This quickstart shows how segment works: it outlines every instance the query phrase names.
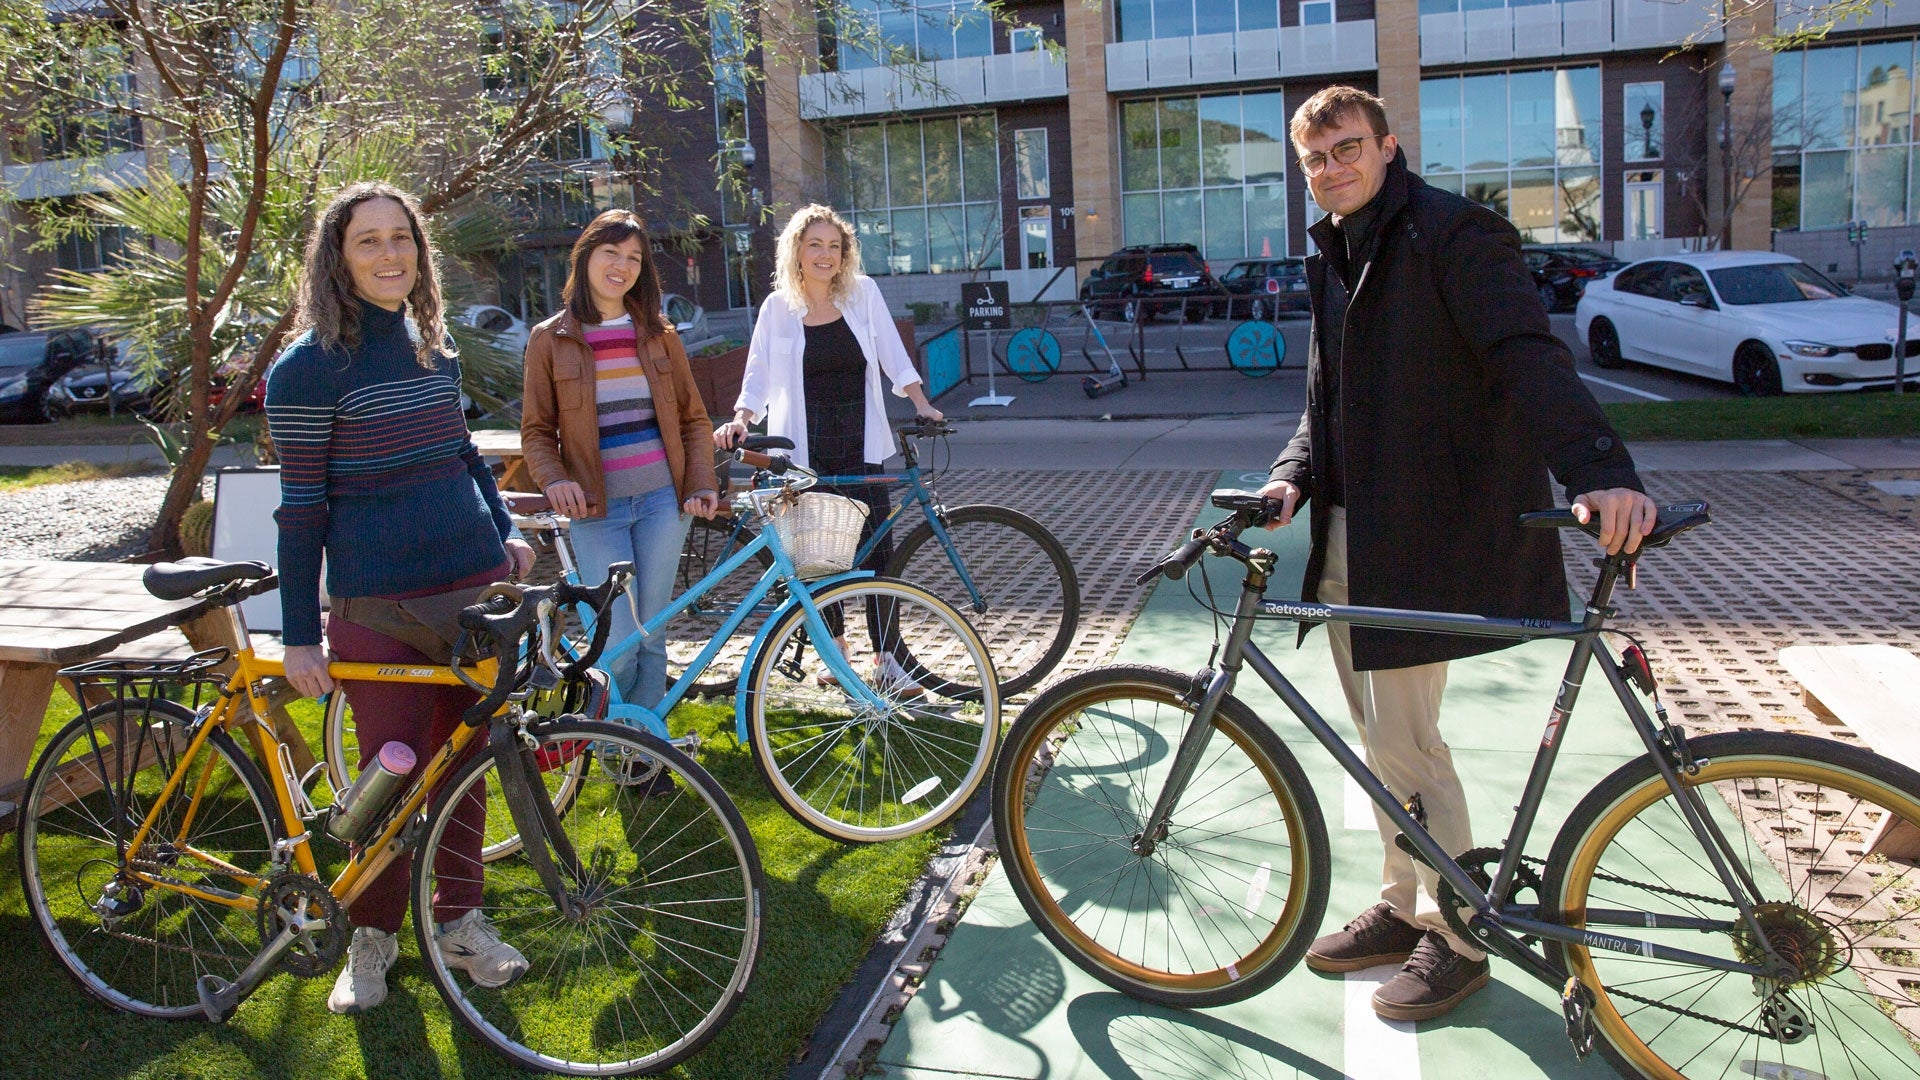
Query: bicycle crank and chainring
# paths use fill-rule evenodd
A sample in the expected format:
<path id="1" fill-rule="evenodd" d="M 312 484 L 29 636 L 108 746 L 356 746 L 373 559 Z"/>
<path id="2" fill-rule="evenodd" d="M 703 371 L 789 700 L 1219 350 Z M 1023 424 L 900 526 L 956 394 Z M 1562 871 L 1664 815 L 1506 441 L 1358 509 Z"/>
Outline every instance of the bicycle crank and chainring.
<path id="1" fill-rule="evenodd" d="M 333 969 L 348 948 L 350 929 L 343 909 L 324 883 L 311 876 L 289 872 L 273 876 L 267 883 L 257 913 L 258 928 L 263 945 L 272 942 L 286 926 L 295 927 L 296 939 L 280 959 L 281 966 L 290 973 L 305 978 L 321 975 Z"/>
<path id="2" fill-rule="evenodd" d="M 1468 850 L 1457 857 L 1457 863 L 1483 891 L 1492 888 L 1492 867 L 1497 867 L 1503 855 L 1502 849 L 1494 847 L 1481 847 Z M 1468 906 L 1443 876 L 1438 883 L 1438 898 L 1441 911 L 1450 928 L 1464 940 L 1472 940 L 1473 936 L 1467 924 Z M 1493 898 L 1497 907 L 1506 908 L 1519 905 L 1519 895 L 1524 890 L 1531 890 L 1534 904 L 1539 903 L 1543 894 L 1542 881 L 1533 868 L 1524 861 L 1517 865 L 1504 897 Z M 1532 938 L 1522 938 L 1523 943 L 1532 944 Z"/>

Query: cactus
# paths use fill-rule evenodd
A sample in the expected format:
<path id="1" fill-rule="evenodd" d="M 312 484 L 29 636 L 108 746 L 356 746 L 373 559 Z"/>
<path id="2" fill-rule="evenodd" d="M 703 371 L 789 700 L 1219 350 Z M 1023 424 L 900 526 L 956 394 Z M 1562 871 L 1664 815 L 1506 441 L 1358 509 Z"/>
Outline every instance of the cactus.
<path id="1" fill-rule="evenodd" d="M 206 556 L 211 554 L 214 519 L 214 503 L 209 500 L 201 500 L 190 505 L 183 514 L 179 528 L 180 543 L 184 554 L 192 556 Z"/>

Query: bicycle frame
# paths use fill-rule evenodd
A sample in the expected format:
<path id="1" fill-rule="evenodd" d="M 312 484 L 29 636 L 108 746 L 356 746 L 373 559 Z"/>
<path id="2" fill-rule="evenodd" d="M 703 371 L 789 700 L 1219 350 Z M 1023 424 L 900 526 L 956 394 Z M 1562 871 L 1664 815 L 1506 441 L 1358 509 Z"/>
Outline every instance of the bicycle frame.
<path id="1" fill-rule="evenodd" d="M 1473 912 L 1466 921 L 1478 945 L 1509 959 L 1558 990 L 1567 977 L 1520 938 L 1529 937 L 1692 964 L 1766 979 L 1772 968 L 1720 959 L 1628 937 L 1573 928 L 1543 920 L 1530 906 L 1504 907 L 1491 898 L 1504 895 L 1513 881 L 1589 664 L 1596 662 L 1676 799 L 1689 828 L 1739 909 L 1739 920 L 1771 951 L 1754 914 L 1755 883 L 1731 865 L 1731 847 L 1692 792 L 1679 782 L 1673 748 L 1663 743 L 1655 724 L 1628 688 L 1618 663 L 1601 639 L 1609 612 L 1607 601 L 1625 562 L 1618 556 L 1607 559 L 1581 622 L 1517 619 L 1266 599 L 1263 594 L 1272 555 L 1239 547 L 1250 568 L 1216 671 L 1203 672 L 1206 682 L 1193 719 L 1182 738 L 1168 778 L 1134 846 L 1137 854 L 1149 853 L 1205 753 L 1215 709 L 1232 688 L 1244 664 L 1250 666 L 1379 809 L 1395 824 L 1412 856 L 1436 871 Z M 1483 889 L 1388 789 L 1251 639 L 1253 628 L 1261 616 L 1295 621 L 1481 636 L 1521 642 L 1543 638 L 1571 639 L 1572 650 L 1490 888 Z M 1584 920 L 1590 925 L 1720 931 L 1731 929 L 1733 921 L 1590 908 Z"/>
<path id="2" fill-rule="evenodd" d="M 764 549 L 771 555 L 774 565 L 766 570 L 671 686 L 655 709 L 624 701 L 617 686 L 609 682 L 609 719 L 640 726 L 663 739 L 671 738 L 664 718 L 684 698 L 705 668 L 779 583 L 788 585 L 788 597 L 761 627 L 746 655 L 751 658 L 759 653 L 767 633 L 785 612 L 797 605 L 802 609 L 809 635 L 817 643 L 833 639 L 810 591 L 846 581 L 873 576 L 868 571 L 853 571 L 804 583 L 773 529 L 767 527 L 627 637 L 605 647 L 603 663 L 637 648 L 646 637 L 662 632 L 673 619 Z M 819 656 L 855 698 L 868 707 L 884 712 L 888 707 L 858 675 L 838 648 L 815 648 Z M 747 690 L 744 685 L 736 693 L 736 735 L 743 746 L 749 741 Z M 589 616 L 582 614 L 582 623 L 591 629 Z"/>

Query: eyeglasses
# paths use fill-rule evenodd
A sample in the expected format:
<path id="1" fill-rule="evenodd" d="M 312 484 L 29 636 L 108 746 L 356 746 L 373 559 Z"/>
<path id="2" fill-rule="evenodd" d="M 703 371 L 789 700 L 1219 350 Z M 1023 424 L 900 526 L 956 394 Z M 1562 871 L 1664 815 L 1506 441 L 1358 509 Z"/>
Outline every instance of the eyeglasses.
<path id="1" fill-rule="evenodd" d="M 1383 133 L 1368 136 L 1349 138 L 1336 143 L 1327 152 L 1312 152 L 1299 157 L 1298 162 L 1303 172 L 1310 177 L 1316 177 L 1325 171 L 1329 158 L 1346 166 L 1357 161 L 1361 155 L 1363 144 L 1368 139 L 1380 139 L 1386 137 Z"/>

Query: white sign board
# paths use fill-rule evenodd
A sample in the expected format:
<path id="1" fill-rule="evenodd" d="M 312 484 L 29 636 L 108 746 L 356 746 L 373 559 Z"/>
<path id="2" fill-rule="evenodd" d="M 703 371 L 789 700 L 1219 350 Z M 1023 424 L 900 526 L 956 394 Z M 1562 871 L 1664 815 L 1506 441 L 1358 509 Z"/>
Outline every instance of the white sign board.
<path id="1" fill-rule="evenodd" d="M 258 561 L 277 567 L 277 526 L 272 516 L 280 503 L 279 468 L 224 468 L 216 474 L 214 527 L 212 543 L 212 557 L 226 561 Z M 281 598 L 276 590 L 251 597 L 240 605 L 250 630 L 281 632 Z M 325 607 L 324 567 L 322 571 L 321 602 Z"/>

